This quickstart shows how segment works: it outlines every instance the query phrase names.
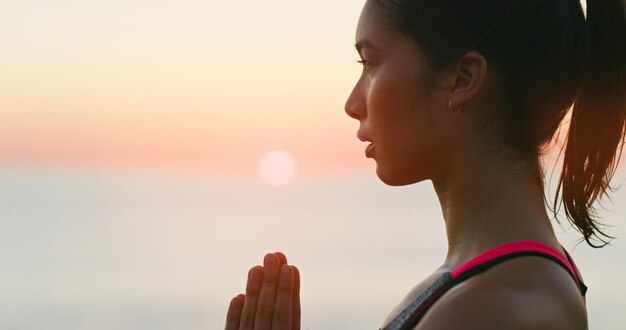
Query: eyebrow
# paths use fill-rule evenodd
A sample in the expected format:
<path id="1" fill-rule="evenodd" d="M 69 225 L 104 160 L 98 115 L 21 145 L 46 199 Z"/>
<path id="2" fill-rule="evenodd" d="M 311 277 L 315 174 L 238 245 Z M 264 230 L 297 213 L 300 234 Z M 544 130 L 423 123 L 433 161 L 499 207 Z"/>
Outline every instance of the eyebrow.
<path id="1" fill-rule="evenodd" d="M 366 40 L 360 40 L 362 41 L 358 41 L 355 45 L 356 50 L 360 53 L 363 48 L 370 48 L 376 50 L 377 48 L 370 42 Z"/>

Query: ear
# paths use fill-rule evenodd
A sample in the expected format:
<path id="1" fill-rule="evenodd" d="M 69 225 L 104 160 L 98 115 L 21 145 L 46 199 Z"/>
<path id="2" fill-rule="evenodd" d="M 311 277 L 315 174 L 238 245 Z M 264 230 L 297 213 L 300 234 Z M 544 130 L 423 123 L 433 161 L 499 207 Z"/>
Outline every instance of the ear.
<path id="1" fill-rule="evenodd" d="M 476 100 L 483 90 L 487 79 L 488 67 L 487 61 L 483 55 L 474 51 L 470 51 L 461 57 L 452 68 L 454 82 L 450 90 L 450 108 L 452 109 L 464 107 Z"/>

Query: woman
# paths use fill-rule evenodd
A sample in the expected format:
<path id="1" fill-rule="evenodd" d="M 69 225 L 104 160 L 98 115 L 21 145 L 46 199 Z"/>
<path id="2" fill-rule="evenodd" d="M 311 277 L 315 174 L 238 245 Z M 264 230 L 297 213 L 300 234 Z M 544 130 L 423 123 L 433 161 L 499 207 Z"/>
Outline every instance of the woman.
<path id="1" fill-rule="evenodd" d="M 541 158 L 573 103 L 564 155 L 564 162 L 553 210 L 564 206 L 566 217 L 592 247 L 604 246 L 610 238 L 594 216 L 593 202 L 605 195 L 619 158 L 625 127 L 626 19 L 624 0 L 587 0 L 587 19 L 578 0 L 476 0 L 367 0 L 356 31 L 356 46 L 364 70 L 346 104 L 346 113 L 361 123 L 357 138 L 369 142 L 365 154 L 376 161 L 378 177 L 388 185 L 399 186 L 431 179 L 442 208 L 448 241 L 448 254 L 440 268 L 410 291 L 383 323 L 383 329 L 587 329 L 585 286 L 572 260 L 555 237 L 546 209 Z M 266 255 L 264 266 L 251 269 L 245 294 L 232 299 L 225 329 L 300 329 L 299 274 L 280 252 Z"/>

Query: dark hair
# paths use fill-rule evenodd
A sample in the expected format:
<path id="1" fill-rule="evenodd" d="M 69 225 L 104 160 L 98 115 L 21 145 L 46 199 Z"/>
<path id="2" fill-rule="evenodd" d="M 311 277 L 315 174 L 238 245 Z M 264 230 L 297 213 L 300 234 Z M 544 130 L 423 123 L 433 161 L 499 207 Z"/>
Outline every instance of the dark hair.
<path id="1" fill-rule="evenodd" d="M 524 155 L 540 156 L 543 147 L 552 140 L 563 119 L 574 103 L 565 150 L 563 167 L 554 202 L 555 216 L 561 199 L 567 219 L 582 233 L 589 246 L 598 247 L 606 245 L 611 237 L 605 234 L 595 216 L 594 202 L 605 195 L 620 158 L 624 139 L 626 116 L 626 13 L 624 0 L 587 0 L 587 20 L 579 0 L 375 0 L 392 27 L 399 32 L 412 37 L 424 52 L 430 67 L 440 71 L 471 50 L 481 53 L 500 78 L 503 104 L 504 141 Z M 593 238 L 600 240 L 600 245 L 594 244 Z"/>

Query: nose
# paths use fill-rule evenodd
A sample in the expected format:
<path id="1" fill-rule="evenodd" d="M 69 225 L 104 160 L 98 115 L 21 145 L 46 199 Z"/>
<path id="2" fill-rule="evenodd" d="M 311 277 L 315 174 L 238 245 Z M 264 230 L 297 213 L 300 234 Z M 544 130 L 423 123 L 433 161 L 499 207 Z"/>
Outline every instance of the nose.
<path id="1" fill-rule="evenodd" d="M 362 77 L 357 83 L 353 89 L 345 104 L 345 112 L 351 117 L 358 120 L 363 120 L 366 116 L 366 104 L 362 86 Z"/>

